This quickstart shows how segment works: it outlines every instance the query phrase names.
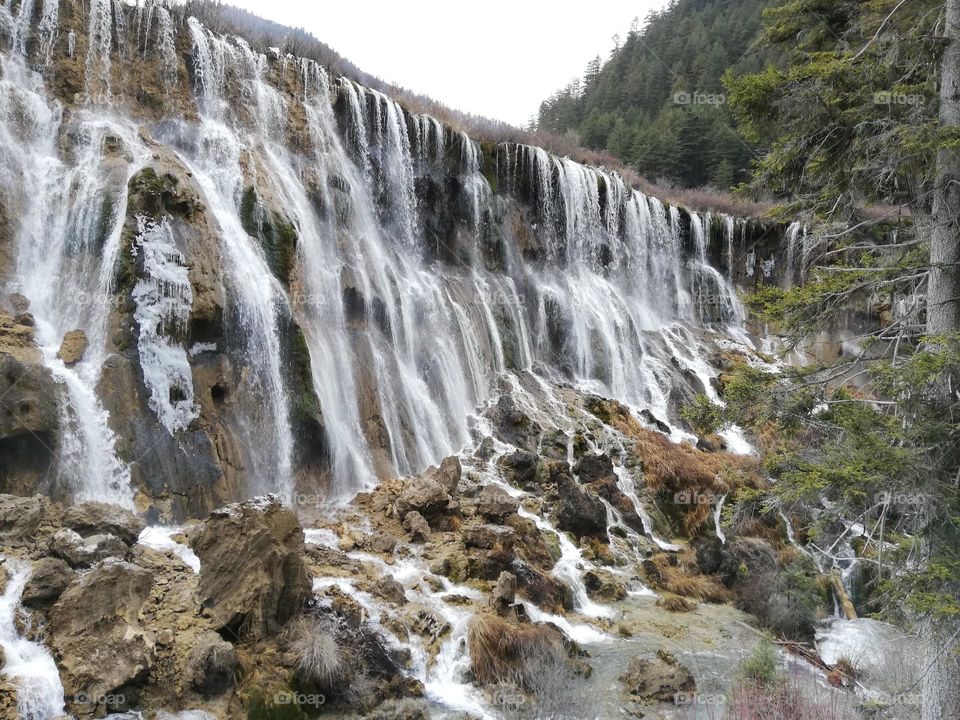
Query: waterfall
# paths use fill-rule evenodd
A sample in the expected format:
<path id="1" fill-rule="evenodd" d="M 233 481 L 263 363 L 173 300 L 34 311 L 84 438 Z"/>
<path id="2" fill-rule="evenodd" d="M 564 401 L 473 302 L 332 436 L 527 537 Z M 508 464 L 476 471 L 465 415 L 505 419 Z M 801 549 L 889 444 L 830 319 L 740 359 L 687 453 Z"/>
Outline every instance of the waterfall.
<path id="1" fill-rule="evenodd" d="M 787 266 L 785 275 L 785 279 L 788 285 L 792 287 L 797 279 L 796 260 L 798 249 L 798 239 L 802 227 L 800 222 L 793 222 L 788 227 L 786 233 L 787 240 L 786 255 Z"/>
<path id="2" fill-rule="evenodd" d="M 737 220 L 731 215 L 724 214 L 722 217 L 724 224 L 724 242 L 726 254 L 726 275 L 728 282 L 732 282 L 733 278 L 733 272 L 734 240 L 736 233 L 736 226 Z"/>
<path id="3" fill-rule="evenodd" d="M 19 57 L 2 55 L 3 80 L 0 84 L 0 144 L 4 149 L 0 167 L 5 186 L 4 201 L 17 210 L 19 221 L 11 230 L 17 258 L 7 290 L 21 292 L 30 299 L 37 340 L 46 366 L 65 390 L 65 401 L 61 408 L 60 478 L 78 499 L 100 499 L 130 506 L 129 469 L 116 455 L 114 436 L 96 392 L 104 355 L 114 271 L 119 249 L 127 180 L 146 155 L 133 124 L 79 111 L 70 125 L 76 146 L 71 158 L 63 159 L 57 149 L 63 123 L 61 106 L 45 97 L 42 77 L 26 68 Z M 90 345 L 81 363 L 69 367 L 57 357 L 58 346 L 67 331 L 83 329 Z M 107 144 L 118 147 L 117 159 L 108 156 Z"/>
<path id="4" fill-rule="evenodd" d="M 192 16 L 182 23 L 165 3 L 153 0 L 130 7 L 114 0 L 90 0 L 84 63 L 87 103 L 71 110 L 68 128 L 41 75 L 26 68 L 31 32 L 45 41 L 74 30 L 57 29 L 57 2 L 44 0 L 42 12 L 1 13 L 14 32 L 3 62 L 0 170 L 8 206 L 16 208 L 17 271 L 7 287 L 29 297 L 46 366 L 65 387 L 62 476 L 76 497 L 131 501 L 130 470 L 118 456 L 98 389 L 112 311 L 129 182 L 162 144 L 189 173 L 215 231 L 223 294 L 222 345 L 195 345 L 229 357 L 240 377 L 225 420 L 242 457 L 229 459 L 246 481 L 245 493 L 275 492 L 291 500 L 298 482 L 321 482 L 303 475 L 302 407 L 315 401 L 323 446 L 309 449 L 323 458 L 330 496 L 341 499 L 390 476 L 414 473 L 474 443 L 477 417 L 505 375 L 536 374 L 538 381 L 564 382 L 664 414 L 670 405 L 678 342 L 688 342 L 690 327 L 738 325 L 744 315 L 730 281 L 736 220 L 723 214 L 727 274 L 711 266 L 711 232 L 719 216 L 686 212 L 633 189 L 619 175 L 521 144 L 479 142 L 427 115 L 413 114 L 389 97 L 343 77 L 332 80 L 314 61 L 255 50 L 243 39 L 217 35 Z M 172 221 L 139 217 L 132 243 L 142 269 L 129 297 L 147 408 L 174 439 L 199 429 L 203 403 L 194 386 L 199 354 L 190 351 L 193 258 Z M 192 102 L 196 113 L 150 109 L 162 119 L 146 122 L 133 93 L 121 93 L 128 61 L 156 65 L 159 91 L 175 103 Z M 82 362 L 70 368 L 55 357 L 64 332 L 82 328 L 91 344 Z M 41 47 L 43 53 L 73 53 L 75 40 Z M 293 367 L 291 348 L 303 339 L 303 367 Z M 187 72 L 176 48 L 191 48 Z M 179 88 L 179 77 L 190 77 L 191 88 Z"/>
<path id="5" fill-rule="evenodd" d="M 244 144 L 246 133 L 237 126 L 239 119 L 224 94 L 228 78 L 243 83 L 251 105 L 248 109 L 256 131 L 264 138 L 276 137 L 285 110 L 279 94 L 262 80 L 264 56 L 255 54 L 243 40 L 233 42 L 212 35 L 193 17 L 188 24 L 193 43 L 200 122 L 192 152 L 183 158 L 202 189 L 220 230 L 231 314 L 241 337 L 239 350 L 249 372 L 241 389 L 247 411 L 242 419 L 241 433 L 246 439 L 248 470 L 247 483 L 250 494 L 274 492 L 289 501 L 293 495 L 292 462 L 294 442 L 290 425 L 289 401 L 281 355 L 280 322 L 290 308 L 282 286 L 270 269 L 263 250 L 245 230 L 240 212 L 245 180 L 242 164 L 248 149 Z"/>
<path id="6" fill-rule="evenodd" d="M 32 642 L 21 636 L 17 628 L 17 615 L 20 609 L 20 598 L 32 571 L 30 562 L 11 558 L 3 558 L 3 565 L 10 573 L 4 593 L 0 597 L 0 646 L 3 650 L 5 659 L 3 670 L 4 675 L 10 679 L 17 689 L 17 715 L 23 720 L 50 720 L 63 716 L 64 704 L 64 693 L 57 667 L 49 650 L 40 643 Z"/>

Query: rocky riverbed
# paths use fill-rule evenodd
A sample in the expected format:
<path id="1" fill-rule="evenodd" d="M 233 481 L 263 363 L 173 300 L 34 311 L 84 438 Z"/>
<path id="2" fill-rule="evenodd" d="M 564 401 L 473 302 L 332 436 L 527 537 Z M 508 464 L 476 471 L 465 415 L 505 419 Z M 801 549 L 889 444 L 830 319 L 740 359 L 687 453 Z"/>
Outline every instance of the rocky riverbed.
<path id="1" fill-rule="evenodd" d="M 150 526 L 129 510 L 97 503 L 61 506 L 44 497 L 0 496 L 0 546 L 4 617 L 0 638 L 7 657 L 3 717 L 49 718 L 63 711 L 77 718 L 140 712 L 145 717 L 311 717 L 436 718 L 451 717 L 718 717 L 765 625 L 799 640 L 811 639 L 817 617 L 782 619 L 793 591 L 777 579 L 783 567 L 802 561 L 781 520 L 720 513 L 687 502 L 678 493 L 714 497 L 763 480 L 752 458 L 670 441 L 653 417 L 641 418 L 617 403 L 561 385 L 532 388 L 514 379 L 476 421 L 476 448 L 415 476 L 390 480 L 342 505 L 330 505 L 320 496 L 298 495 L 292 508 L 269 496 L 225 507 L 182 527 Z M 823 669 L 783 652 L 780 660 L 822 701 L 852 709 L 863 700 Z M 723 463 L 726 487 L 717 487 L 716 463 Z"/>

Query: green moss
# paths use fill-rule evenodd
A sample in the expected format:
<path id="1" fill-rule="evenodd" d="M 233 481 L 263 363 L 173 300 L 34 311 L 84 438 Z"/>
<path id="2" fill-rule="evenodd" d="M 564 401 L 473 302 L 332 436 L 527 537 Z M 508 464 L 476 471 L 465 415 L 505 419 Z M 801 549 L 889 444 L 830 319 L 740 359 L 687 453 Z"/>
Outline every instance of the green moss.
<path id="1" fill-rule="evenodd" d="M 298 693 L 288 688 L 279 687 L 270 690 L 260 689 L 250 691 L 244 695 L 244 704 L 248 720 L 306 720 L 309 716 L 297 705 Z"/>
<path id="2" fill-rule="evenodd" d="M 286 287 L 289 283 L 295 262 L 297 245 L 299 238 L 296 228 L 293 224 L 278 214 L 268 211 L 260 201 L 255 189 L 251 187 L 244 190 L 241 200 L 240 211 L 241 223 L 246 233 L 258 239 L 264 251 L 267 262 L 272 272 Z"/>
<path id="3" fill-rule="evenodd" d="M 164 184 L 162 180 L 157 174 L 153 167 L 145 167 L 131 178 L 129 185 L 130 194 L 145 195 L 159 197 L 164 191 Z"/>
<path id="4" fill-rule="evenodd" d="M 550 556 L 554 563 L 558 562 L 562 558 L 562 553 L 559 536 L 555 533 L 544 533 L 544 541 Z"/>
<path id="5" fill-rule="evenodd" d="M 302 423 L 317 423 L 322 424 L 322 409 L 313 384 L 310 355 L 305 336 L 299 326 L 291 321 L 289 348 L 289 354 L 290 376 L 292 381 L 291 396 L 295 419 Z"/>

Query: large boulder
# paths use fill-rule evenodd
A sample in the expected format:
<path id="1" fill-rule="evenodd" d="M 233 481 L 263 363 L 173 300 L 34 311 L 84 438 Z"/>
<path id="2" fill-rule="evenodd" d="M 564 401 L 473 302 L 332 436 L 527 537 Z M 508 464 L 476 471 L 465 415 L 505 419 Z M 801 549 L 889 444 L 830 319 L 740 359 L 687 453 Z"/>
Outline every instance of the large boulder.
<path id="1" fill-rule="evenodd" d="M 446 458 L 441 462 L 439 467 L 432 466 L 422 473 L 422 477 L 427 477 L 439 483 L 449 495 L 454 496 L 457 492 L 462 473 L 462 469 L 460 461 L 456 456 L 451 456 Z"/>
<path id="2" fill-rule="evenodd" d="M 557 514 L 557 526 L 562 530 L 568 531 L 579 537 L 586 536 L 607 539 L 607 510 L 603 502 L 597 495 L 582 488 L 578 485 L 566 467 L 560 467 L 554 476 L 561 499 Z"/>
<path id="3" fill-rule="evenodd" d="M 15 547 L 25 547 L 35 544 L 39 535 L 45 528 L 48 532 L 56 522 L 56 509 L 48 499 L 42 496 L 26 497 L 19 497 L 11 495 L 0 495 L 0 545 Z"/>
<path id="4" fill-rule="evenodd" d="M 0 352 L 13 356 L 17 361 L 31 363 L 40 363 L 41 354 L 34 340 L 34 330 L 32 318 L 25 310 L 17 313 L 15 308 L 15 316 L 0 310 Z"/>
<path id="5" fill-rule="evenodd" d="M 760 538 L 752 537 L 734 537 L 721 549 L 721 558 L 719 570 L 728 586 L 733 586 L 752 578 L 773 576 L 778 568 L 778 561 L 775 551 L 768 542 Z"/>
<path id="6" fill-rule="evenodd" d="M 55 382 L 48 369 L 38 362 L 31 362 L 0 351 L 0 396 L 3 400 L 3 410 L 0 414 L 0 491 L 21 495 L 37 493 L 52 494 L 51 471 L 57 448 L 59 421 L 59 400 L 63 387 Z"/>
<path id="7" fill-rule="evenodd" d="M 79 329 L 66 332 L 59 349 L 57 355 L 66 365 L 71 366 L 81 361 L 88 347 L 88 340 L 84 331 Z"/>
<path id="8" fill-rule="evenodd" d="M 507 393 L 502 395 L 488 413 L 494 424 L 496 436 L 503 441 L 531 452 L 536 450 L 541 432 L 541 427 L 523 411 L 511 394 Z"/>
<path id="9" fill-rule="evenodd" d="M 94 535 L 84 538 L 72 530 L 65 528 L 54 533 L 49 543 L 49 550 L 50 554 L 67 562 L 71 567 L 78 568 L 88 567 L 96 563 L 109 558 L 126 558 L 130 548 L 121 540 L 112 534 Z"/>
<path id="10" fill-rule="evenodd" d="M 83 537 L 110 534 L 116 536 L 129 546 L 136 543 L 140 533 L 145 527 L 144 521 L 129 511 L 116 506 L 98 502 L 84 502 L 68 508 L 64 513 L 63 520 L 63 525 L 73 530 Z"/>
<path id="11" fill-rule="evenodd" d="M 409 478 L 400 494 L 399 503 L 405 512 L 415 511 L 421 514 L 428 522 L 445 513 L 452 499 L 446 488 L 440 480 L 428 473 L 420 476 Z"/>
<path id="12" fill-rule="evenodd" d="M 237 666 L 236 652 L 233 646 L 214 632 L 207 632 L 200 637 L 188 655 L 185 666 L 185 676 L 190 688 L 202 696 L 209 697 L 220 695 L 231 685 Z"/>
<path id="13" fill-rule="evenodd" d="M 66 698 L 102 698 L 125 686 L 139 684 L 146 680 L 155 661 L 155 640 L 139 625 L 138 615 L 152 588 L 153 574 L 144 568 L 126 562 L 108 561 L 96 566 L 66 589 L 49 612 L 49 630 L 50 642 L 59 666 Z"/>
<path id="14" fill-rule="evenodd" d="M 21 598 L 22 604 L 27 607 L 45 609 L 56 601 L 73 580 L 76 574 L 72 568 L 62 559 L 51 557 L 46 557 L 40 559 L 33 564 L 31 575 L 24 588 Z"/>
<path id="15" fill-rule="evenodd" d="M 513 453 L 505 455 L 497 463 L 507 479 L 515 485 L 523 487 L 532 484 L 536 479 L 539 458 L 536 453 L 523 450 L 519 450 Z"/>
<path id="16" fill-rule="evenodd" d="M 634 699 L 647 701 L 652 700 L 672 703 L 676 695 L 694 690 L 695 682 L 691 673 L 670 654 L 662 650 L 657 652 L 657 658 L 651 661 L 637 657 L 631 658 L 626 672 L 620 678 L 626 694 Z"/>
<path id="17" fill-rule="evenodd" d="M 589 454 L 582 457 L 572 469 L 581 483 L 588 484 L 614 477 L 615 479 L 614 467 L 611 458 L 606 454 Z"/>
<path id="18" fill-rule="evenodd" d="M 501 522 L 508 516 L 516 513 L 519 507 L 519 501 L 511 496 L 501 487 L 494 485 L 486 485 L 481 491 L 476 502 L 477 512 L 484 517 L 495 522 Z"/>
<path id="19" fill-rule="evenodd" d="M 230 639 L 255 640 L 274 634 L 298 613 L 311 591 L 311 583 L 304 561 L 304 534 L 295 513 L 284 507 L 274 495 L 228 506 L 212 513 L 208 519 L 192 528 L 188 536 L 189 544 L 200 560 L 199 594 L 201 605 L 221 634 Z"/>

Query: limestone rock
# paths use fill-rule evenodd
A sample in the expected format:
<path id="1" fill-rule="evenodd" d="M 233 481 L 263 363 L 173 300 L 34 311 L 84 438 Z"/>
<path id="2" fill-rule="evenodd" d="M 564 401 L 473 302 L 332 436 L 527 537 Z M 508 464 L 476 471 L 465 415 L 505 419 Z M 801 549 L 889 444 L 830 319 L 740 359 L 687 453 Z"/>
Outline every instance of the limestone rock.
<path id="1" fill-rule="evenodd" d="M 63 361 L 67 366 L 73 365 L 81 361 L 88 347 L 88 340 L 83 330 L 78 329 L 66 332 L 63 339 L 57 354 L 57 357 Z"/>
<path id="2" fill-rule="evenodd" d="M 623 584 L 619 582 L 610 571 L 599 569 L 593 569 L 584 574 L 583 580 L 588 594 L 592 599 L 603 602 L 612 602 L 624 599 L 628 594 Z"/>
<path id="3" fill-rule="evenodd" d="M 213 632 L 207 632 L 202 635 L 189 653 L 185 665 L 185 678 L 194 691 L 206 697 L 213 697 L 222 694 L 232 683 L 237 664 L 236 651 L 232 645 Z"/>
<path id="4" fill-rule="evenodd" d="M 49 551 L 52 555 L 66 561 L 70 566 L 75 568 L 86 567 L 108 558 L 123 558 L 128 554 L 129 548 L 124 542 L 112 534 L 94 535 L 84 538 L 72 530 L 64 528 L 56 532 L 50 540 Z"/>
<path id="5" fill-rule="evenodd" d="M 741 579 L 745 569 L 748 577 L 761 577 L 774 574 L 777 570 L 778 564 L 776 555 L 770 544 L 761 538 L 749 537 L 734 537 L 721 549 L 722 557 L 720 565 L 720 571 L 728 585 L 734 584 Z"/>
<path id="6" fill-rule="evenodd" d="M 524 413 L 510 394 L 503 394 L 489 413 L 494 424 L 496 435 L 503 441 L 529 451 L 535 451 L 541 431 L 539 425 Z"/>
<path id="7" fill-rule="evenodd" d="M 128 685 L 135 685 L 146 679 L 155 661 L 154 641 L 139 624 L 138 618 L 140 610 L 150 593 L 154 574 L 143 568 L 126 562 L 108 561 L 99 564 L 67 588 L 49 613 L 50 643 L 57 658 L 66 697 L 99 697 Z"/>
<path id="8" fill-rule="evenodd" d="M 7 300 L 16 315 L 25 313 L 29 310 L 30 304 L 29 299 L 20 293 L 12 293 L 7 296 Z"/>
<path id="9" fill-rule="evenodd" d="M 38 534 L 44 526 L 48 526 L 54 518 L 55 512 L 53 506 L 47 498 L 41 496 L 27 497 L 19 497 L 11 495 L 0 495 L 0 544 L 16 547 L 23 547 L 32 545 L 36 542 Z"/>
<path id="10" fill-rule="evenodd" d="M 61 559 L 52 557 L 46 557 L 40 559 L 33 564 L 32 573 L 23 590 L 21 601 L 24 606 L 32 608 L 46 608 L 56 601 L 73 580 L 76 574 L 66 562 Z"/>
<path id="11" fill-rule="evenodd" d="M 517 589 L 517 577 L 513 574 L 503 570 L 498 579 L 497 584 L 491 596 L 490 602 L 500 613 L 515 602 Z"/>
<path id="12" fill-rule="evenodd" d="M 450 496 L 456 495 L 462 472 L 460 460 L 455 456 L 444 458 L 439 467 L 432 466 L 425 471 L 422 475 L 430 478 L 438 482 Z"/>
<path id="13" fill-rule="evenodd" d="M 641 700 L 654 700 L 662 702 L 673 702 L 675 694 L 692 691 L 695 687 L 695 682 L 691 673 L 670 654 L 660 650 L 655 660 L 648 660 L 637 657 L 631 658 L 626 673 L 619 678 L 623 682 L 625 694 Z"/>
<path id="14" fill-rule="evenodd" d="M 519 501 L 508 494 L 505 490 L 495 485 L 486 485 L 481 491 L 477 500 L 477 510 L 479 514 L 491 520 L 499 522 L 509 515 L 516 513 L 519 507 Z"/>
<path id="15" fill-rule="evenodd" d="M 498 463 L 509 481 L 518 486 L 524 486 L 532 484 L 536 478 L 539 457 L 536 453 L 519 450 L 513 453 L 503 456 Z"/>
<path id="16" fill-rule="evenodd" d="M 403 523 L 404 528 L 410 533 L 414 542 L 422 542 L 429 539 L 431 532 L 430 526 L 421 514 L 417 510 L 412 510 L 405 515 Z"/>
<path id="17" fill-rule="evenodd" d="M 399 498 L 401 505 L 409 511 L 413 510 L 419 512 L 428 522 L 444 513 L 452 499 L 443 484 L 437 479 L 426 473 L 420 476 L 408 479 Z"/>
<path id="18" fill-rule="evenodd" d="M 498 525 L 487 524 L 479 526 L 470 526 L 463 528 L 462 533 L 464 544 L 468 547 L 472 547 L 490 550 L 499 543 L 504 550 L 512 548 L 516 532 L 511 528 Z"/>
<path id="19" fill-rule="evenodd" d="M 145 523 L 131 512 L 122 508 L 104 503 L 96 502 L 84 502 L 70 507 L 64 512 L 63 525 L 75 531 L 83 537 L 91 535 L 111 534 L 117 537 L 127 544 L 132 545 L 136 543 L 139 535 L 145 527 Z"/>
<path id="20" fill-rule="evenodd" d="M 561 499 L 557 516 L 557 525 L 560 529 L 568 531 L 579 537 L 587 536 L 607 538 L 607 512 L 602 500 L 593 493 L 585 490 L 579 486 L 565 467 L 554 475 Z"/>
<path id="21" fill-rule="evenodd" d="M 5 353 L 11 355 L 19 361 L 37 363 L 41 362 L 41 354 L 34 340 L 33 318 L 24 312 L 19 312 L 13 316 L 0 310 L 0 353 Z"/>
<path id="22" fill-rule="evenodd" d="M 588 484 L 614 477 L 614 467 L 611 458 L 606 454 L 590 454 L 582 457 L 574 467 L 573 471 L 581 483 Z"/>
<path id="23" fill-rule="evenodd" d="M 6 353 L 0 350 L 0 396 L 3 400 L 3 410 L 0 414 L 0 491 L 24 495 L 40 492 L 49 493 L 52 462 L 56 454 L 60 418 L 58 402 L 63 389 L 52 377 L 49 370 L 39 362 L 30 362 L 19 355 Z"/>
<path id="24" fill-rule="evenodd" d="M 369 720 L 429 720 L 430 716 L 429 705 L 424 699 L 405 698 L 398 700 L 386 700 L 365 716 Z"/>
<path id="25" fill-rule="evenodd" d="M 248 640 L 256 640 L 273 634 L 299 612 L 312 587 L 304 561 L 304 535 L 296 515 L 284 507 L 274 495 L 230 505 L 212 513 L 207 520 L 194 526 L 188 534 L 189 544 L 200 560 L 199 594 L 201 605 L 209 615 L 215 627 L 227 636 Z"/>

